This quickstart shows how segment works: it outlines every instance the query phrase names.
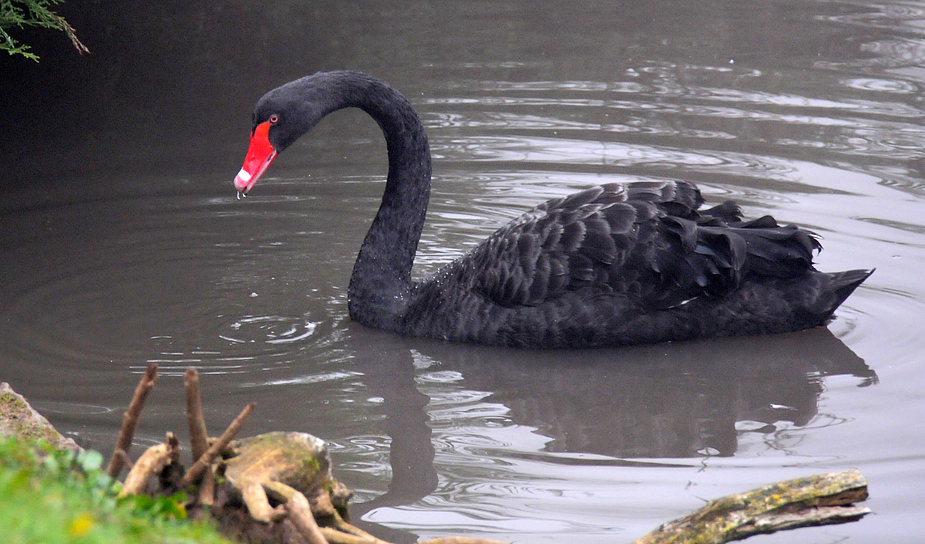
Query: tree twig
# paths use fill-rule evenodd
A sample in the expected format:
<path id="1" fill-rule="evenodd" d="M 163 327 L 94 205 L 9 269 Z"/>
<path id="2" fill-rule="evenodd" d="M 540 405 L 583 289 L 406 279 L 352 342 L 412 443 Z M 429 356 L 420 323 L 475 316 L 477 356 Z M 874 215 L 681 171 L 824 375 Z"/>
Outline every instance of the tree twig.
<path id="1" fill-rule="evenodd" d="M 116 445 L 114 450 L 121 450 L 127 455 L 133 439 L 138 420 L 146 399 L 157 379 L 158 364 L 150 363 L 136 388 L 133 398 L 127 411 L 124 415 L 123 422 Z M 107 473 L 113 478 L 117 478 L 123 467 L 123 458 L 113 453 L 107 468 Z"/>
<path id="2" fill-rule="evenodd" d="M 77 38 L 75 29 L 61 16 L 52 13 L 51 16 L 57 22 L 58 28 L 64 31 L 72 43 L 72 44 L 77 50 L 79 54 L 87 54 L 91 51 Z"/>

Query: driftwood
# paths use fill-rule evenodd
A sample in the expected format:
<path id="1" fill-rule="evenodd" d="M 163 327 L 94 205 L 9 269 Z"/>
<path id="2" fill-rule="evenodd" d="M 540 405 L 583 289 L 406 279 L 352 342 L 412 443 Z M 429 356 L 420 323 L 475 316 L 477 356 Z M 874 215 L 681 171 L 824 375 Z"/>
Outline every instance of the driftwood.
<path id="1" fill-rule="evenodd" d="M 278 505 L 269 512 L 250 512 L 242 499 L 242 490 L 234 487 L 231 481 L 233 460 L 228 461 L 228 478 L 220 486 L 214 483 L 213 472 L 224 470 L 225 464 L 217 461 L 256 406 L 249 404 L 217 440 L 207 439 L 205 422 L 202 413 L 197 372 L 191 369 L 186 372 L 187 413 L 195 465 L 172 481 L 176 482 L 168 492 L 186 489 L 198 482 L 200 486 L 188 507 L 194 511 L 208 511 L 230 535 L 256 542 L 327 544 L 389 544 L 347 522 L 346 501 L 352 493 L 334 480 L 325 481 L 325 492 L 306 494 L 278 481 L 248 481 L 243 495 L 257 491 L 273 498 Z M 632 544 L 718 544 L 755 535 L 802 527 L 856 521 L 870 511 L 854 504 L 867 498 L 867 483 L 857 470 L 843 472 L 812 476 L 780 482 L 744 493 L 723 497 L 682 518 L 666 523 Z M 182 473 L 179 463 L 179 444 L 171 432 L 166 442 L 148 449 L 132 466 L 120 495 L 145 493 L 151 477 L 169 469 Z M 125 464 L 130 464 L 127 453 L 140 412 L 157 376 L 157 364 L 151 364 L 142 378 L 128 411 L 109 468 L 114 478 Z M 449 537 L 429 540 L 419 544 L 505 544 L 493 540 L 465 537 Z M 270 433 L 235 443 L 246 443 L 272 436 L 301 433 Z M 330 461 L 325 448 L 323 465 L 330 467 Z M 331 490 L 340 486 L 340 495 Z M 263 498 L 263 511 L 268 508 Z"/>
<path id="2" fill-rule="evenodd" d="M 818 475 L 779 482 L 741 494 L 731 495 L 711 501 L 700 509 L 682 518 L 666 523 L 633 544 L 681 544 L 688 543 L 717 544 L 761 534 L 802 527 L 842 523 L 855 521 L 871 511 L 867 508 L 853 505 L 868 498 L 866 480 L 857 470 Z"/>

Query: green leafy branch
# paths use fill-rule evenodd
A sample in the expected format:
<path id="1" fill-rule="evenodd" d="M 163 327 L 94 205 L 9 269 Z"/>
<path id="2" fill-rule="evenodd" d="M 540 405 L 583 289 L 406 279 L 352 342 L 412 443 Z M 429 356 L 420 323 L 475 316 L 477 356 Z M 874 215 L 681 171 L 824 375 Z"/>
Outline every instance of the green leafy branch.
<path id="1" fill-rule="evenodd" d="M 0 0 L 0 50 L 5 50 L 11 55 L 18 54 L 38 62 L 39 57 L 30 51 L 30 47 L 12 37 L 6 30 L 14 27 L 21 28 L 28 26 L 35 27 L 48 28 L 65 32 L 74 46 L 81 54 L 90 52 L 78 39 L 74 30 L 64 18 L 51 11 L 50 7 L 59 4 L 62 0 Z"/>

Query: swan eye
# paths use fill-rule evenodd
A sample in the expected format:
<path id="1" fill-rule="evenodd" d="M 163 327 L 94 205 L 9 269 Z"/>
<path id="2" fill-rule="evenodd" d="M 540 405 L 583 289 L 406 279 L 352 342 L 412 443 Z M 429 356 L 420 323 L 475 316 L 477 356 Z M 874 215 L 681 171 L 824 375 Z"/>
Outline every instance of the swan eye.
<path id="1" fill-rule="evenodd" d="M 276 114 L 271 114 L 269 118 L 269 122 L 272 124 L 276 124 L 279 120 L 279 116 Z"/>

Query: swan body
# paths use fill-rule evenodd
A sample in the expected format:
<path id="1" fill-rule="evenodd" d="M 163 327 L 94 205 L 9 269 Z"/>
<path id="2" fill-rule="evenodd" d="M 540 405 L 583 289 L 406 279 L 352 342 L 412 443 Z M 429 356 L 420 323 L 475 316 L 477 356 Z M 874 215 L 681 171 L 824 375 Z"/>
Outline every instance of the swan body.
<path id="1" fill-rule="evenodd" d="M 411 335 L 508 346 L 553 348 L 614 346 L 721 336 L 791 332 L 825 324 L 839 305 L 873 272 L 867 269 L 825 274 L 814 269 L 811 258 L 821 247 L 814 234 L 794 226 L 782 226 L 769 216 L 746 222 L 733 201 L 701 210 L 704 200 L 697 186 L 684 180 L 602 185 L 542 204 L 503 227 L 480 244 L 427 279 L 413 281 L 411 271 L 428 204 L 431 178 L 431 158 L 425 130 L 408 99 L 384 82 L 356 71 L 316 73 L 269 91 L 255 106 L 250 146 L 243 167 L 234 182 L 238 191 L 248 192 L 277 155 L 329 113 L 345 107 L 360 107 L 380 125 L 387 143 L 389 170 L 382 202 L 358 254 L 347 293 L 350 318 L 365 325 Z"/>

